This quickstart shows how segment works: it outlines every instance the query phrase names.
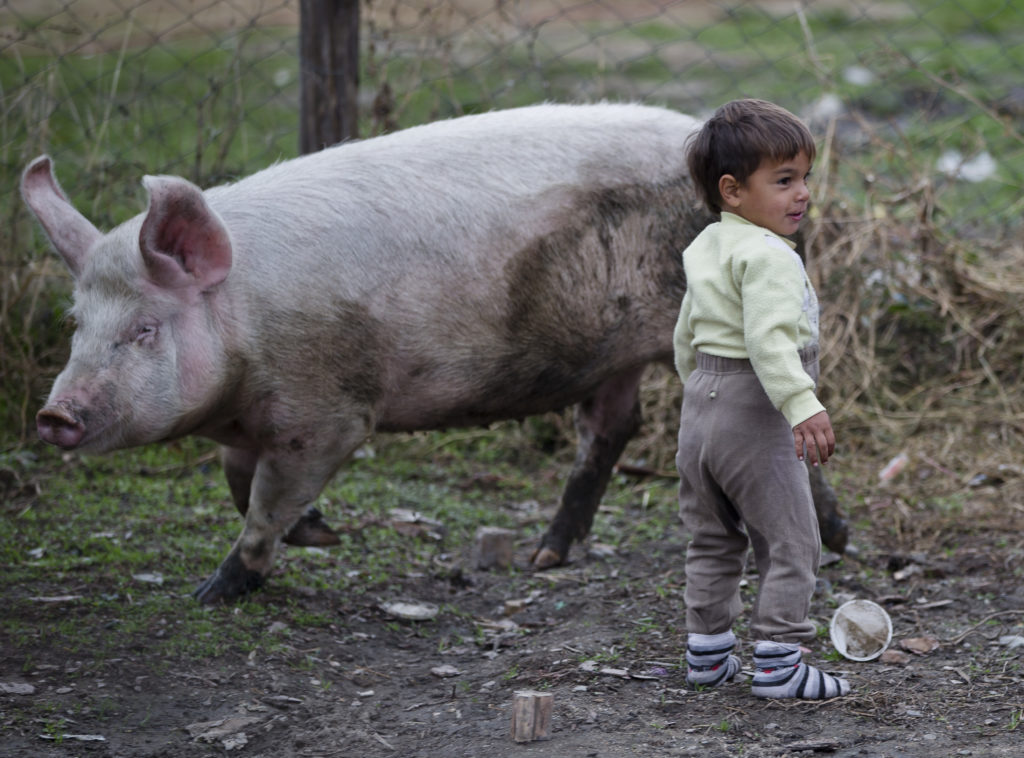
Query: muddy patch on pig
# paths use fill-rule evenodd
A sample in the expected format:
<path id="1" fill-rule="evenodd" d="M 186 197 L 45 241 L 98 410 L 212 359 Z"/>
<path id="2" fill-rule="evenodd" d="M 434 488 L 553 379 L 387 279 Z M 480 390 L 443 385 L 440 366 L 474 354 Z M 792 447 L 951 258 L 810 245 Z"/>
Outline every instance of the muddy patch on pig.
<path id="1" fill-rule="evenodd" d="M 70 500 L 56 493 L 55 478 L 68 477 L 68 464 L 56 456 L 16 476 L 22 483 L 3 504 L 2 548 L 9 577 L 2 590 L 5 615 L 0 630 L 0 724 L 4 756 L 395 756 L 795 756 L 813 753 L 843 756 L 1019 755 L 1024 641 L 1024 598 L 1020 592 L 1023 518 L 999 489 L 969 492 L 970 526 L 948 513 L 919 508 L 905 521 L 893 493 L 876 492 L 871 473 L 846 462 L 836 488 L 854 523 L 854 556 L 826 558 L 811 615 L 823 628 L 841 602 L 858 596 L 881 603 L 894 622 L 893 642 L 883 659 L 860 664 L 836 656 L 824 632 L 810 657 L 815 664 L 848 676 L 855 690 L 846 698 L 812 704 L 753 699 L 748 680 L 703 693 L 683 689 L 681 616 L 685 538 L 675 521 L 672 482 L 615 475 L 589 543 L 574 547 L 570 566 L 539 574 L 524 569 L 547 514 L 531 502 L 554 503 L 566 463 L 521 452 L 503 458 L 436 435 L 417 442 L 415 467 L 401 464 L 411 451 L 357 460 L 352 477 L 374 483 L 381 501 L 398 489 L 394 502 L 353 504 L 345 487 L 329 489 L 325 509 L 341 532 L 342 546 L 325 550 L 287 549 L 272 583 L 242 604 L 202 610 L 186 594 L 216 563 L 223 544 L 200 550 L 206 524 L 217 541 L 232 539 L 237 522 L 214 461 L 157 457 L 142 474 L 135 458 L 113 457 Z M 473 562 L 474 515 L 468 511 L 484 503 L 517 534 L 513 567 L 482 571 Z M 513 696 L 524 689 L 553 695 L 550 739 L 519 745 L 509 737 Z M 121 494 L 108 500 L 109 518 L 88 525 L 75 548 L 45 541 L 47 523 L 53 534 L 117 478 Z M 128 550 L 151 551 L 153 571 L 126 578 L 117 574 Z M 393 611 L 395 600 L 432 610 L 415 620 Z M 749 575 L 743 598 L 749 603 L 757 576 Z M 183 501 L 182 492 L 204 493 L 202 503 Z M 399 519 L 391 506 L 403 503 L 408 509 Z M 740 651 L 749 670 L 749 643 Z"/>

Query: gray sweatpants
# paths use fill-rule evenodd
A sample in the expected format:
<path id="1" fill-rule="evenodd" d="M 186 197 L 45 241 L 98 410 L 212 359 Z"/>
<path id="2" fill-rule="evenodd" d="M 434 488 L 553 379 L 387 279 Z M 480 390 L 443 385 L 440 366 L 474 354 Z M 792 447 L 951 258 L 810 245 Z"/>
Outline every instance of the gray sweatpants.
<path id="1" fill-rule="evenodd" d="M 817 632 L 808 615 L 820 559 L 821 542 L 805 464 L 795 457 L 793 431 L 781 412 L 772 405 L 748 360 L 723 358 L 697 352 L 697 369 L 690 375 L 684 391 L 676 465 L 681 476 L 680 517 L 691 536 L 686 555 L 686 628 L 690 633 L 717 634 L 728 630 L 742 611 L 739 589 L 748 547 L 752 547 L 760 583 L 749 622 L 752 638 L 791 643 L 812 640 Z M 817 382 L 819 352 L 816 346 L 800 351 L 806 372 Z"/>

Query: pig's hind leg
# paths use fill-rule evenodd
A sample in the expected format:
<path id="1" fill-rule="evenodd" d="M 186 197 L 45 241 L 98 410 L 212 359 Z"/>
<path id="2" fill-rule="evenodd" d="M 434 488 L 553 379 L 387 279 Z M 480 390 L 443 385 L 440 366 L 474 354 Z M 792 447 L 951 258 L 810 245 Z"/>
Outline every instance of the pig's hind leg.
<path id="1" fill-rule="evenodd" d="M 247 449 L 222 446 L 221 451 L 222 464 L 233 501 L 240 514 L 244 517 L 248 511 L 252 482 L 258 459 L 258 452 Z M 287 544 L 298 546 L 325 547 L 339 544 L 340 540 L 336 532 L 324 521 L 322 513 L 313 505 L 309 505 L 299 521 L 291 528 L 282 541 Z"/>
<path id="2" fill-rule="evenodd" d="M 817 515 L 822 544 L 834 552 L 840 554 L 844 553 L 848 545 L 849 531 L 848 525 L 839 508 L 838 499 L 835 492 L 824 477 L 822 467 L 811 465 L 808 458 L 807 465 L 809 476 L 809 481 Z"/>
<path id="3" fill-rule="evenodd" d="M 639 428 L 641 421 L 639 387 L 645 366 L 640 366 L 614 376 L 602 383 L 591 396 L 578 404 L 575 410 L 575 424 L 578 436 L 577 454 L 564 491 L 559 509 L 532 557 L 533 567 L 543 569 L 562 564 L 567 560 L 572 542 L 582 540 L 589 532 L 600 501 L 606 489 L 614 466 L 627 443 Z"/>

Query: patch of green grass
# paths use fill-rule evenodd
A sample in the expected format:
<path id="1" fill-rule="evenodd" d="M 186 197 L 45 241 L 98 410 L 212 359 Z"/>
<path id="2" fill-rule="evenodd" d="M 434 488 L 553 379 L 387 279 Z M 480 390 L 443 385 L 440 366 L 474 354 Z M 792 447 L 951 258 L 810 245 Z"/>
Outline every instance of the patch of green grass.
<path id="1" fill-rule="evenodd" d="M 86 56 L 16 55 L 0 57 L 0 78 L 7 88 L 20 88 L 56 99 L 58 106 L 51 108 L 26 102 L 6 115 L 4 135 L 8 144 L 24 139 L 27 160 L 34 144 L 41 151 L 37 135 L 45 133 L 66 188 L 82 212 L 101 226 L 110 226 L 139 211 L 143 194 L 137 180 L 153 168 L 208 182 L 241 175 L 281 157 L 296 155 L 297 102 L 273 81 L 297 81 L 297 67 L 293 40 L 277 31 L 256 29 L 231 37 L 223 46 L 210 48 L 208 41 L 181 41 Z M 133 145 L 135 161 L 124 160 L 124 145 Z"/>
<path id="2" fill-rule="evenodd" d="M 551 461 L 502 444 L 497 430 L 482 440 L 454 440 L 441 433 L 379 440 L 375 457 L 352 461 L 326 489 L 320 503 L 328 521 L 340 529 L 342 545 L 323 550 L 284 548 L 264 589 L 234 605 L 203 608 L 189 595 L 196 584 L 210 574 L 224 557 L 242 526 L 209 443 L 197 439 L 148 447 L 97 458 L 63 460 L 58 452 L 41 449 L 38 461 L 24 464 L 23 476 L 38 481 L 40 494 L 0 521 L 0 556 L 8 583 L 8 610 L 0 621 L 0 643 L 28 672 L 53 661 L 82 660 L 94 671 L 125 648 L 143 650 L 155 669 L 267 650 L 290 658 L 290 638 L 298 630 L 333 629 L 340 621 L 335 611 L 310 607 L 300 599 L 310 592 L 334 593 L 350 602 L 363 595 L 375 598 L 399 590 L 404 577 L 429 572 L 439 554 L 467 552 L 479 524 L 516 525 L 507 506 L 521 498 L 556 499 L 560 482 L 547 477 L 535 482 L 531 472 L 540 461 Z M 389 510 L 398 507 L 416 510 L 444 525 L 443 539 L 399 534 L 390 523 Z M 407 626 L 394 623 L 394 633 L 408 634 Z M 415 629 L 418 636 L 436 633 L 431 629 Z M 268 634 L 275 621 L 284 626 Z"/>
<path id="3" fill-rule="evenodd" d="M 960 515 L 964 511 L 966 495 L 961 492 L 954 492 L 947 496 L 935 498 L 927 505 L 928 509 L 934 512 L 954 516 Z"/>
<path id="4" fill-rule="evenodd" d="M 64 740 L 64 734 L 66 731 L 67 720 L 61 717 L 54 717 L 43 720 L 42 725 L 42 733 L 56 745 L 61 745 Z"/>
<path id="5" fill-rule="evenodd" d="M 734 97 L 755 96 L 773 100 L 799 113 L 826 95 L 838 96 L 848 107 L 881 124 L 881 138 L 895 148 L 890 154 L 876 144 L 844 149 L 840 175 L 842 190 L 853 202 L 864 194 L 864 176 L 872 175 L 893 186 L 893 194 L 928 177 L 938 178 L 938 213 L 954 229 L 983 207 L 986 224 L 1018 224 L 1021 213 L 1020 188 L 1023 178 L 1019 137 L 1010 121 L 974 106 L 976 102 L 996 104 L 1013 92 L 1024 57 L 1020 41 L 1019 8 L 982 1 L 909 8 L 903 13 L 850 15 L 846 10 L 805 8 L 805 25 L 790 12 L 775 14 L 753 4 L 729 9 L 723 18 L 694 29 L 655 20 L 627 28 L 592 24 L 590 34 L 609 50 L 616 50 L 616 41 L 639 37 L 650 42 L 649 52 L 616 63 L 631 93 L 661 90 L 675 82 L 692 85 L 673 96 L 671 104 L 685 111 L 700 112 Z M 982 184 L 943 179 L 935 167 L 940 155 L 957 148 L 968 160 L 984 150 L 997 157 L 997 175 Z M 607 68 L 575 72 L 577 78 L 604 80 Z M 871 78 L 865 82 L 847 75 L 852 68 Z M 912 218 L 918 203 L 905 203 Z"/>
<path id="6" fill-rule="evenodd" d="M 1014 27 L 1019 19 L 1019 9 L 1004 0 L 968 0 L 964 2 L 950 3 L 938 3 L 922 6 L 918 11 L 918 18 L 947 35 L 956 35 L 983 32 L 994 34 L 1003 34 Z"/>
<path id="7" fill-rule="evenodd" d="M 824 652 L 822 657 L 825 661 L 832 662 L 840 662 L 843 660 L 843 656 L 835 649 L 831 649 Z"/>
<path id="8" fill-rule="evenodd" d="M 593 539 L 626 551 L 636 549 L 640 546 L 661 541 L 682 542 L 685 538 L 678 516 L 677 496 L 679 483 L 673 479 L 651 479 L 637 480 L 619 475 L 614 477 L 603 499 L 592 529 Z"/>

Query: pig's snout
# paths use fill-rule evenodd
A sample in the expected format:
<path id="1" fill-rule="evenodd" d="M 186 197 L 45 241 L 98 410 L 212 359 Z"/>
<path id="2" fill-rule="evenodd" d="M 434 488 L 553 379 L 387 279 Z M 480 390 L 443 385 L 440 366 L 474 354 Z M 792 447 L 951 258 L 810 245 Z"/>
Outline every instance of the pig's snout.
<path id="1" fill-rule="evenodd" d="M 85 434 L 85 425 L 67 402 L 58 402 L 47 406 L 39 411 L 36 418 L 38 434 L 43 441 L 67 449 L 75 448 L 80 444 Z"/>

